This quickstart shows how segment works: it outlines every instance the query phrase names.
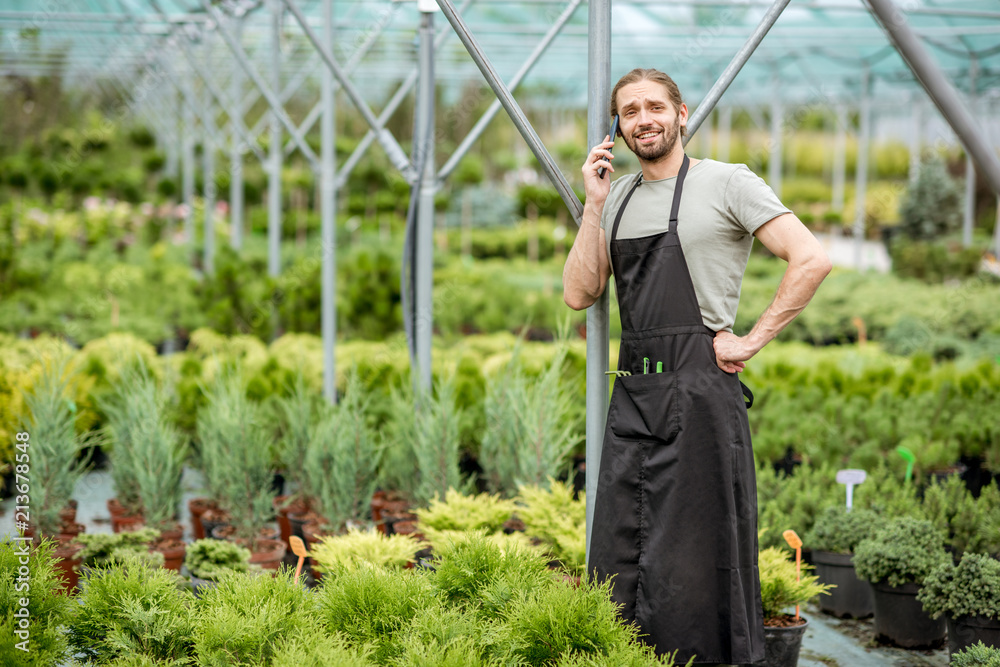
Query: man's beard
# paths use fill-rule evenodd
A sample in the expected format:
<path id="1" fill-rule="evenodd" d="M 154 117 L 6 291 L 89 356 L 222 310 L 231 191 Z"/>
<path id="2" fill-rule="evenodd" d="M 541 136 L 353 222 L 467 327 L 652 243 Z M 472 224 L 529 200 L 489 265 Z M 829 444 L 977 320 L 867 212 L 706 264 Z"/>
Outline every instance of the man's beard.
<path id="1" fill-rule="evenodd" d="M 665 128 L 658 141 L 652 144 L 641 144 L 633 136 L 633 143 L 629 144 L 627 137 L 626 142 L 629 147 L 638 157 L 644 161 L 654 163 L 661 160 L 672 152 L 676 145 L 680 134 L 679 130 L 680 126 L 680 117 L 677 116 L 672 127 Z M 652 128 L 648 128 L 637 132 L 639 134 Z"/>

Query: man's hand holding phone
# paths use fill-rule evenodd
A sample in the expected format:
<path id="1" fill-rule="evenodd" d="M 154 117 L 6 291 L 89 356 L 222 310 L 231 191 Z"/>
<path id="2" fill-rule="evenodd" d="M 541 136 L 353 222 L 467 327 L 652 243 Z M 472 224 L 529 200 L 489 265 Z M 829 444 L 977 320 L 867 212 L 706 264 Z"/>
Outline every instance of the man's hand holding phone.
<path id="1" fill-rule="evenodd" d="M 582 169 L 584 180 L 586 203 L 603 204 L 610 190 L 610 178 L 604 178 L 607 170 L 614 171 L 611 161 L 614 157 L 611 151 L 613 147 L 618 125 L 618 116 L 615 116 L 612 123 L 611 130 L 605 140 L 592 148 Z"/>

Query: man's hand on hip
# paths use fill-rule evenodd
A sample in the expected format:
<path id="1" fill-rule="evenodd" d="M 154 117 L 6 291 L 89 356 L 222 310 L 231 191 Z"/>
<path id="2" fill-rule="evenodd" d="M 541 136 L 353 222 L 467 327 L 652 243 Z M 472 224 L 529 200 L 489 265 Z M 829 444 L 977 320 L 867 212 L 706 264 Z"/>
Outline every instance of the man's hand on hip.
<path id="1" fill-rule="evenodd" d="M 742 372 L 746 366 L 745 361 L 751 358 L 758 350 L 753 348 L 747 341 L 745 337 L 740 337 L 727 331 L 723 330 L 716 333 L 713 344 L 716 357 L 716 362 L 719 368 L 728 373 L 735 373 Z"/>

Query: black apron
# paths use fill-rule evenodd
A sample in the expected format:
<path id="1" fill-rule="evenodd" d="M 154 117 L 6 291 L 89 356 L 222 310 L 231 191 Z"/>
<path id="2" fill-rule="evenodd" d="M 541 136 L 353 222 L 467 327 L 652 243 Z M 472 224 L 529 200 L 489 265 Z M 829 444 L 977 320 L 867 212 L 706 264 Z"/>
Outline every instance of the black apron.
<path id="1" fill-rule="evenodd" d="M 675 186 L 667 232 L 633 239 L 616 239 L 623 212 L 642 179 L 640 174 L 618 211 L 611 234 L 611 257 L 621 315 L 622 333 L 618 369 L 632 374 L 616 378 L 610 403 L 596 495 L 589 566 L 600 580 L 613 575 L 613 599 L 622 606 L 622 618 L 637 623 L 644 640 L 661 655 L 676 650 L 681 664 L 695 654 L 699 663 L 750 663 L 764 658 L 763 619 L 759 585 L 755 469 L 742 382 L 717 366 L 713 345 L 715 332 L 705 326 L 677 233 L 677 214 L 689 160 L 685 155 Z"/>

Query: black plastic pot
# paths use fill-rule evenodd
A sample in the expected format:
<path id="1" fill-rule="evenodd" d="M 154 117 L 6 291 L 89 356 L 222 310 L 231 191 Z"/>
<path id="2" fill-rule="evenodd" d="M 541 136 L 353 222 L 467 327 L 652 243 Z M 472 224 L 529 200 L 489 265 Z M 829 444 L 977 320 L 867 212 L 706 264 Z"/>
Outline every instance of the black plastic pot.
<path id="1" fill-rule="evenodd" d="M 912 582 L 898 587 L 890 586 L 884 582 L 872 584 L 874 596 L 874 627 L 876 640 L 891 643 L 904 648 L 938 648 L 944 644 L 946 632 L 946 623 L 944 618 L 932 619 L 923 609 L 916 597 L 920 587 Z"/>
<path id="2" fill-rule="evenodd" d="M 980 641 L 987 646 L 992 646 L 1000 649 L 1000 618 L 991 619 L 983 616 L 970 616 L 966 615 L 955 618 L 948 616 L 947 620 L 948 646 L 950 656 Z"/>
<path id="3" fill-rule="evenodd" d="M 840 618 L 866 618 L 874 614 L 874 603 L 872 589 L 869 583 L 857 577 L 852 560 L 853 554 L 842 554 L 824 551 L 813 551 L 812 560 L 820 583 L 836 585 L 828 595 L 819 595 L 819 604 L 821 611 Z"/>
<path id="4" fill-rule="evenodd" d="M 206 520 L 203 516 L 202 523 L 206 537 L 209 537 L 213 539 L 220 539 L 213 536 L 213 533 L 216 528 L 229 525 L 229 521 Z"/>
<path id="5" fill-rule="evenodd" d="M 764 627 L 765 648 L 765 658 L 750 665 L 743 665 L 739 667 L 796 667 L 804 635 L 808 626 L 807 618 L 801 617 L 803 624 L 789 627 Z"/>

